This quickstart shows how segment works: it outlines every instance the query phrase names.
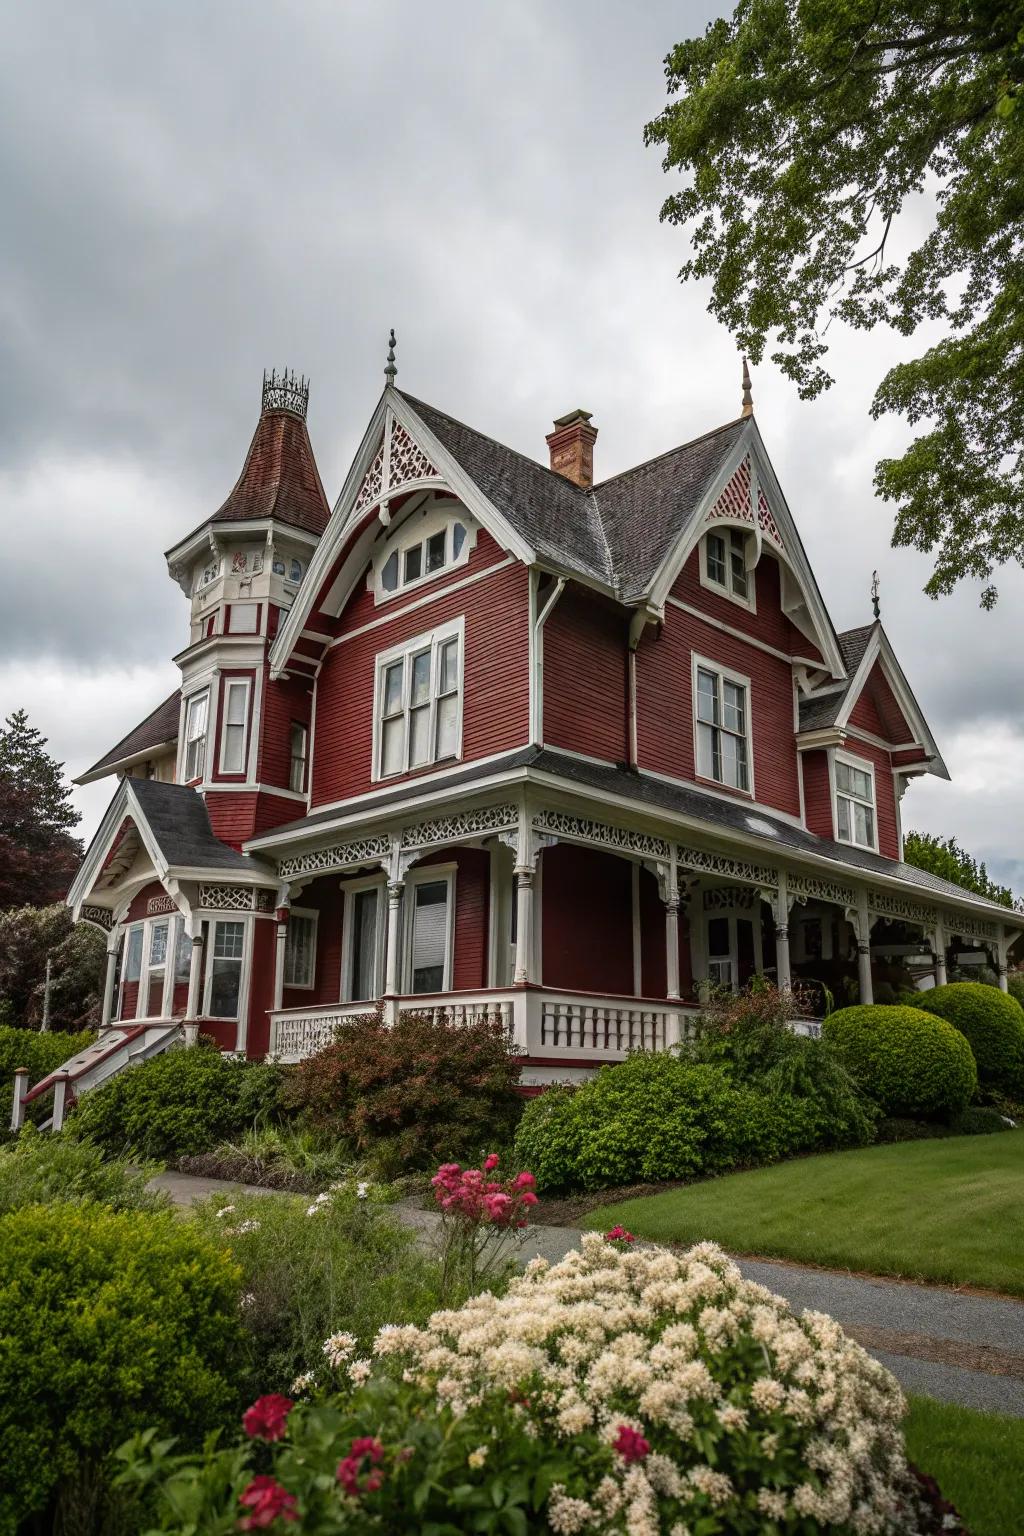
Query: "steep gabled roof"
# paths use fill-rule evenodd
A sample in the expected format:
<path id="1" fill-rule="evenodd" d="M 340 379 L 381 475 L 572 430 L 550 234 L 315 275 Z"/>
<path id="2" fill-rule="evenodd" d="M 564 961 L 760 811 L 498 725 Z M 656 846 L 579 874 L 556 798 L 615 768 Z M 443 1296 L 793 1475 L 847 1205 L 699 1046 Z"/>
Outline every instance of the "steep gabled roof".
<path id="1" fill-rule="evenodd" d="M 158 707 L 74 782 L 81 785 L 89 783 L 110 773 L 120 766 L 127 766 L 156 749 L 174 744 L 178 738 L 181 689 L 176 689 Z"/>
<path id="2" fill-rule="evenodd" d="M 838 687 L 829 688 L 820 699 L 814 694 L 800 701 L 800 731 L 829 728 L 835 724 L 863 658 L 874 629 L 874 624 L 839 633 L 837 637 L 847 672 L 845 683 Z"/>
<path id="3" fill-rule="evenodd" d="M 330 518 L 330 510 L 319 475 L 305 421 L 288 410 L 266 410 L 261 413 L 239 478 L 229 496 L 210 521 L 219 523 L 273 518 L 316 535 L 322 534 Z"/>

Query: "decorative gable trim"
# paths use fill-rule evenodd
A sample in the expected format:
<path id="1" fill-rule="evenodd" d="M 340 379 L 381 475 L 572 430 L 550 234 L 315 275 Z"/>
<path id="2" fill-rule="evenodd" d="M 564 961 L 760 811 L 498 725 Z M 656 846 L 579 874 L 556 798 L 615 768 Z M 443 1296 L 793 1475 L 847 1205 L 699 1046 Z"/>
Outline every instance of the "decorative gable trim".
<path id="1" fill-rule="evenodd" d="M 853 710 L 876 664 L 880 666 L 894 694 L 897 704 L 916 738 L 928 754 L 928 769 L 940 777 L 949 780 L 949 774 L 934 738 L 880 623 L 875 626 L 853 678 L 835 722 L 835 730 L 847 732 Z"/>
<path id="2" fill-rule="evenodd" d="M 168 870 L 139 803 L 131 788 L 132 782 L 128 777 L 122 779 L 69 890 L 66 901 L 73 912 L 74 920 L 78 921 L 83 907 L 92 893 L 93 887 L 104 870 L 111 855 L 116 849 L 126 823 L 132 824 L 152 865 L 153 873 L 160 882 L 165 884 Z"/>

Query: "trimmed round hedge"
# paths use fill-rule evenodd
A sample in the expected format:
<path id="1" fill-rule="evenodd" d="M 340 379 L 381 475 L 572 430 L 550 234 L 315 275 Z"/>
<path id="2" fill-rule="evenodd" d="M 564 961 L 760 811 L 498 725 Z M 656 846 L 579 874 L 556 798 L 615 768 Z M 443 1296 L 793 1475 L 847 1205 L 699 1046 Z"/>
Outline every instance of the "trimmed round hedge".
<path id="1" fill-rule="evenodd" d="M 920 994 L 920 1008 L 951 1023 L 967 1040 L 977 1063 L 979 1083 L 1015 1098 L 1024 1097 L 1024 1010 L 1016 999 L 995 988 L 976 982 L 955 982 Z"/>
<path id="2" fill-rule="evenodd" d="M 972 1099 L 977 1087 L 977 1068 L 967 1039 L 945 1020 L 916 1008 L 880 1005 L 856 1005 L 834 1013 L 824 1021 L 823 1036 L 838 1049 L 865 1092 L 876 1102 L 885 1115 L 944 1121 L 960 1113 Z"/>

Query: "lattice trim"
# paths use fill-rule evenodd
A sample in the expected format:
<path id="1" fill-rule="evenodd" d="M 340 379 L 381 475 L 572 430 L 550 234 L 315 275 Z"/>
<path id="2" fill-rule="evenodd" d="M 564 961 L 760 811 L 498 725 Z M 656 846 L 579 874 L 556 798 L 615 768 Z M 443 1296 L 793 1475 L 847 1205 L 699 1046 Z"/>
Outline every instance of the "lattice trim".
<path id="1" fill-rule="evenodd" d="M 943 912 L 941 916 L 943 926 L 947 933 L 958 934 L 962 936 L 994 940 L 998 938 L 998 925 L 994 922 L 957 913 Z"/>
<path id="2" fill-rule="evenodd" d="M 833 880 L 798 874 L 787 874 L 787 887 L 789 896 L 799 901 L 812 900 L 819 900 L 846 908 L 857 906 L 857 894 L 854 888 Z"/>
<path id="3" fill-rule="evenodd" d="M 751 476 L 749 459 L 744 459 L 706 517 L 704 522 L 709 523 L 725 518 L 731 518 L 753 525 L 754 520 L 751 493 Z M 758 491 L 758 523 L 762 532 L 781 550 L 785 549 L 781 534 L 763 492 L 759 486 Z"/>
<path id="4" fill-rule="evenodd" d="M 714 887 L 706 889 L 703 893 L 703 906 L 706 911 L 722 910 L 737 907 L 745 910 L 752 908 L 759 899 L 759 892 L 750 886 L 735 886 L 733 887 Z"/>
<path id="5" fill-rule="evenodd" d="M 736 857 L 677 845 L 676 850 L 677 866 L 681 869 L 737 880 L 744 883 L 775 890 L 779 884 L 779 873 L 776 869 Z"/>
<path id="6" fill-rule="evenodd" d="M 254 889 L 247 886 L 212 884 L 200 884 L 198 905 L 202 908 L 217 911 L 241 911 L 248 912 L 254 909 Z"/>
<path id="7" fill-rule="evenodd" d="M 151 916 L 176 913 L 178 909 L 175 900 L 167 893 L 149 898 L 147 902 L 147 915 Z"/>
<path id="8" fill-rule="evenodd" d="M 354 504 L 354 511 L 359 511 L 381 499 L 383 485 L 384 461 L 384 443 L 382 438 L 376 454 L 365 476 Z"/>
<path id="9" fill-rule="evenodd" d="M 389 493 L 409 481 L 441 478 L 437 470 L 401 424 L 395 421 L 392 426 L 388 480 Z"/>
<path id="10" fill-rule="evenodd" d="M 389 857 L 391 849 L 390 837 L 381 834 L 362 839 L 336 844 L 279 860 L 278 872 L 282 879 L 289 880 L 300 876 L 355 867 L 367 863 L 379 862 Z"/>
<path id="11" fill-rule="evenodd" d="M 93 905 L 83 905 L 80 910 L 79 920 L 101 929 L 105 932 L 110 932 L 113 926 L 113 913 L 109 908 Z"/>
<path id="12" fill-rule="evenodd" d="M 533 815 L 533 829 L 562 837 L 606 847 L 641 857 L 667 859 L 670 855 L 670 845 L 664 838 L 574 816 L 560 811 L 548 810 Z"/>
<path id="13" fill-rule="evenodd" d="M 928 928 L 933 928 L 937 922 L 938 914 L 936 909 L 914 901 L 899 894 L 871 890 L 868 895 L 868 905 L 872 916 L 906 921 Z"/>
<path id="14" fill-rule="evenodd" d="M 511 829 L 518 826 L 518 808 L 511 804 L 500 805 L 475 809 L 426 820 L 404 827 L 401 833 L 401 848 L 417 848 L 460 841 L 472 837 Z"/>

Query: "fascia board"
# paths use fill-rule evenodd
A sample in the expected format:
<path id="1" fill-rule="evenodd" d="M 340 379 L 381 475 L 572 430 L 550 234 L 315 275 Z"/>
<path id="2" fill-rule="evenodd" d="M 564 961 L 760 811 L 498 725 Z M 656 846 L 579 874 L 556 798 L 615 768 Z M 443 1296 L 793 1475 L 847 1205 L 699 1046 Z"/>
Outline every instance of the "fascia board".
<path id="1" fill-rule="evenodd" d="M 122 780 L 118 785 L 69 888 L 65 902 L 75 913 L 87 897 L 98 870 L 116 832 L 125 818 L 125 808 L 127 801 L 127 780 Z"/>
<path id="2" fill-rule="evenodd" d="M 101 770 L 88 772 L 76 778 L 72 782 L 80 786 L 96 782 L 126 768 L 148 760 L 155 755 L 166 752 L 177 746 L 177 736 L 166 741 L 156 743 L 139 752 L 127 755 L 112 762 Z"/>
<path id="3" fill-rule="evenodd" d="M 282 541 L 291 539 L 300 544 L 315 546 L 318 542 L 318 536 L 306 530 L 272 518 L 244 519 L 217 522 L 211 517 L 178 543 L 165 551 L 165 560 L 169 563 L 177 563 L 209 547 L 211 534 L 218 542 L 228 542 L 233 535 L 264 534 L 272 530 L 278 530 Z"/>

